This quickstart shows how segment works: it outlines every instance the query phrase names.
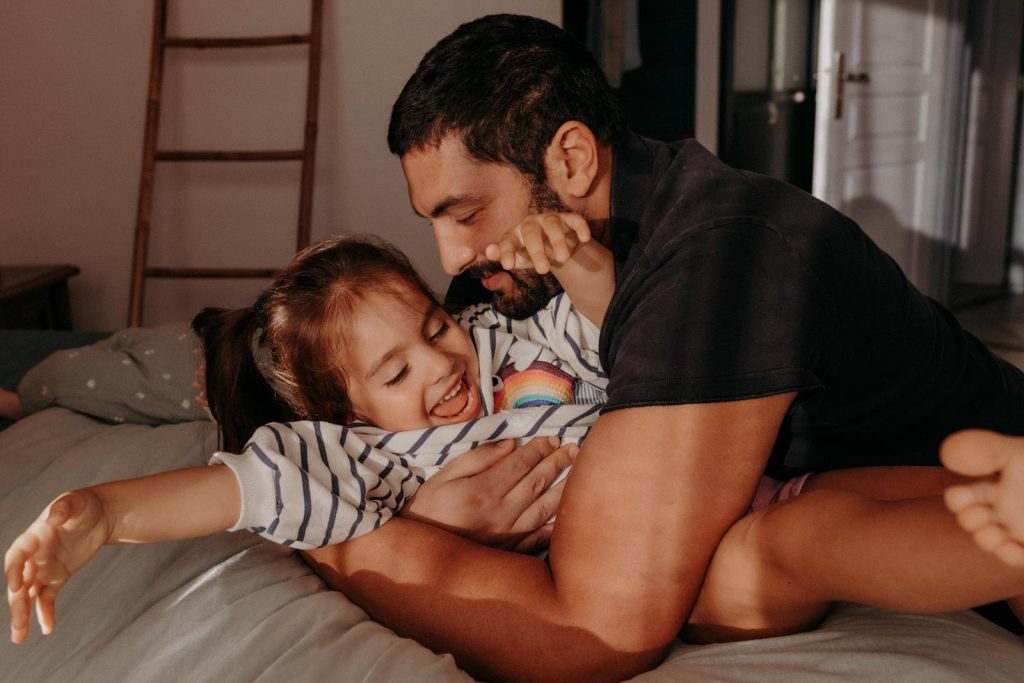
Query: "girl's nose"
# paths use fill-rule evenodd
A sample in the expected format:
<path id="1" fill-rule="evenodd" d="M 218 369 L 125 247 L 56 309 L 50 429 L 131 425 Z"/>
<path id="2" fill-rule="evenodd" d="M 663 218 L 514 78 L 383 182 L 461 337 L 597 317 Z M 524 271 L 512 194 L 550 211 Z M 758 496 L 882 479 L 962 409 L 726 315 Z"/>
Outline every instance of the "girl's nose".
<path id="1" fill-rule="evenodd" d="M 453 357 L 445 351 L 439 347 L 431 346 L 429 349 L 428 367 L 431 374 L 432 382 L 438 382 L 450 378 L 454 368 L 455 363 Z"/>

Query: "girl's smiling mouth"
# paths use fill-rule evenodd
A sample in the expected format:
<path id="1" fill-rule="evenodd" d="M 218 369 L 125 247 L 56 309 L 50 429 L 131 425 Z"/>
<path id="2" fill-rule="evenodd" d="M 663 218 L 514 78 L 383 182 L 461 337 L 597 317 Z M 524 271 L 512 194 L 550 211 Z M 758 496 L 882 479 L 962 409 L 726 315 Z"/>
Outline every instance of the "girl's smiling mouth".
<path id="1" fill-rule="evenodd" d="M 430 411 L 430 415 L 445 421 L 463 421 L 475 417 L 479 406 L 479 401 L 466 377 L 462 375 L 459 380 L 434 406 Z"/>

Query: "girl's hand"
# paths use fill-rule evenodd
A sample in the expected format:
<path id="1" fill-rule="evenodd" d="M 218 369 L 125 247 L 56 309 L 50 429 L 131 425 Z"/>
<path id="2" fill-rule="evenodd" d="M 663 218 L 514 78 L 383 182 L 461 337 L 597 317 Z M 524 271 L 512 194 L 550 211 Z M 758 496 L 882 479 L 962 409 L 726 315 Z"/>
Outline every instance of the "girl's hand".
<path id="1" fill-rule="evenodd" d="M 590 227 L 582 216 L 571 213 L 544 213 L 529 216 L 499 239 L 499 241 L 486 247 L 485 255 L 490 261 L 500 262 L 505 270 L 531 269 L 541 274 L 548 273 L 552 269 L 569 261 L 579 245 L 591 241 Z"/>
<path id="2" fill-rule="evenodd" d="M 92 490 L 84 489 L 65 493 L 52 502 L 28 529 L 16 539 L 6 553 L 4 569 L 8 588 L 8 599 L 11 617 L 11 640 L 16 644 L 23 642 L 28 635 L 30 612 L 34 603 L 43 634 L 51 633 L 54 625 L 54 604 L 58 592 L 72 575 L 85 564 L 108 539 L 111 534 L 101 499 Z"/>
<path id="3" fill-rule="evenodd" d="M 557 511 L 565 481 L 551 486 L 562 470 L 570 465 L 578 452 L 578 446 L 570 445 L 557 448 L 557 439 L 539 438 L 514 451 L 512 440 L 483 446 L 461 456 L 423 484 L 401 511 L 400 516 L 433 525 L 485 545 L 524 552 L 533 552 L 546 547 L 552 528 L 548 521 Z"/>

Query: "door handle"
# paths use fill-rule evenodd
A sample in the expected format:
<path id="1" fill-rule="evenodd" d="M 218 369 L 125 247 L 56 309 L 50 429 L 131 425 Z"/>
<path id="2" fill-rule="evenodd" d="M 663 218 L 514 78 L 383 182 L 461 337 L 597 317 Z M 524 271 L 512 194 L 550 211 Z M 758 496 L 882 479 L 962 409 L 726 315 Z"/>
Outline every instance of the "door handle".
<path id="1" fill-rule="evenodd" d="M 838 120 L 842 118 L 844 106 L 844 84 L 848 82 L 853 83 L 867 83 L 871 80 L 868 72 L 846 72 L 845 67 L 845 55 L 841 50 L 833 53 L 833 119 Z"/>

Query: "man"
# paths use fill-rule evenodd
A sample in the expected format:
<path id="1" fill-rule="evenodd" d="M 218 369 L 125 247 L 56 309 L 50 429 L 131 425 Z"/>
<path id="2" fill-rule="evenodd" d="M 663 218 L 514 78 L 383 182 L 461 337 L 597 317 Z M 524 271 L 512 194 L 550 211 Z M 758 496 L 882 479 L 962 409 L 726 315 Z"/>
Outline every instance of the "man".
<path id="1" fill-rule="evenodd" d="M 583 215 L 616 257 L 616 292 L 604 319 L 600 357 L 610 376 L 609 402 L 582 450 L 565 491 L 551 544 L 550 563 L 477 546 L 417 523 L 399 519 L 360 540 L 312 553 L 319 571 L 382 622 L 436 649 L 454 652 L 460 664 L 488 677 L 533 680 L 622 679 L 656 664 L 686 619 L 721 535 L 746 511 L 762 471 L 893 463 L 937 464 L 938 443 L 953 430 L 974 426 L 1024 434 L 1024 377 L 963 332 L 949 313 L 913 289 L 897 266 L 848 219 L 788 185 L 725 167 L 693 141 L 668 145 L 630 134 L 614 94 L 589 55 L 562 30 L 538 19 L 505 15 L 487 17 L 462 26 L 428 52 L 394 105 L 388 143 L 401 160 L 414 210 L 432 224 L 444 269 L 459 279 L 477 279 L 506 313 L 528 317 L 558 289 L 554 280 L 528 272 L 503 271 L 484 257 L 486 247 L 523 220 L 557 221 L 563 210 Z"/>

